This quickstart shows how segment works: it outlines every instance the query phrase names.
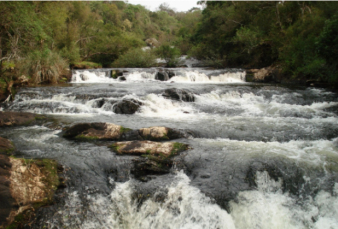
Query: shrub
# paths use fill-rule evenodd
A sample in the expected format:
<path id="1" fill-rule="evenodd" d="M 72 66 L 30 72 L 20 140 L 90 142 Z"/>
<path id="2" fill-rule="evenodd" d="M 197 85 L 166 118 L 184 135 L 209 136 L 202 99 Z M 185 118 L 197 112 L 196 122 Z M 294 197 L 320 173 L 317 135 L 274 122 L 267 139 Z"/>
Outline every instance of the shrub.
<path id="1" fill-rule="evenodd" d="M 44 49 L 43 51 L 35 51 L 28 55 L 23 61 L 21 68 L 22 72 L 31 77 L 32 83 L 36 84 L 45 83 L 57 83 L 58 79 L 64 74 L 64 70 L 68 67 L 67 63 L 56 53 L 48 49 Z"/>
<path id="2" fill-rule="evenodd" d="M 112 67 L 138 67 L 142 68 L 141 67 L 145 68 L 154 66 L 156 62 L 156 57 L 152 51 L 151 50 L 147 50 L 143 51 L 140 47 L 136 49 L 132 49 L 128 51 L 124 54 L 122 55 L 116 60 L 112 63 Z"/>
<path id="3" fill-rule="evenodd" d="M 164 59 L 167 65 L 167 67 L 173 67 L 177 66 L 180 62 L 179 56 L 180 58 L 181 54 L 181 53 L 179 49 L 175 47 L 173 47 L 167 44 L 164 44 L 157 48 L 156 51 L 157 55 L 161 58 Z"/>

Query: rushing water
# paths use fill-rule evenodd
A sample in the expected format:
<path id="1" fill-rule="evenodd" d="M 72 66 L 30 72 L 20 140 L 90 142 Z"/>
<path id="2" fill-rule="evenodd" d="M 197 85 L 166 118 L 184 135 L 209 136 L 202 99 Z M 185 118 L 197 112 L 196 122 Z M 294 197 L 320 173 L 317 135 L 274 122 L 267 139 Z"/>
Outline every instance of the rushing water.
<path id="1" fill-rule="evenodd" d="M 18 127 L 9 128 L 1 134 L 14 142 L 21 156 L 29 158 L 53 158 L 66 167 L 67 187 L 58 198 L 57 205 L 42 210 L 36 228 L 182 228 L 244 228 L 329 228 L 338 228 L 338 99 L 336 94 L 322 89 L 290 87 L 264 84 L 257 85 L 245 83 L 245 72 L 239 69 L 225 70 L 169 69 L 175 74 L 168 82 L 155 81 L 156 69 L 124 69 L 125 81 L 109 78 L 111 69 L 77 71 L 73 73 L 72 83 L 64 87 L 45 87 L 20 89 L 14 101 L 7 110 L 32 112 L 46 115 L 55 119 L 54 123 L 46 123 L 42 126 Z M 188 144 L 193 148 L 179 155 L 170 174 L 152 177 L 148 182 L 142 182 L 134 178 L 130 173 L 132 157 L 114 155 L 105 145 L 67 140 L 63 138 L 61 128 L 80 122 L 110 122 L 134 129 L 153 126 L 165 126 L 189 131 L 193 137 L 177 140 Z M 113 107 L 116 102 L 127 98 L 135 99 L 143 103 L 138 112 L 132 115 L 114 114 Z M 187 89 L 194 93 L 195 102 L 176 101 L 163 97 L 162 93 L 169 88 Z"/>

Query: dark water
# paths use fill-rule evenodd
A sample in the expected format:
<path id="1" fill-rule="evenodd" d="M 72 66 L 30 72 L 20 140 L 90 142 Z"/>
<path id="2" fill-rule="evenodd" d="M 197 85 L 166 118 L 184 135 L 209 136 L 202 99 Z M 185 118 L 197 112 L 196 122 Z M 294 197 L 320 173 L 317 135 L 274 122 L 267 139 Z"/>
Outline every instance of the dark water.
<path id="1" fill-rule="evenodd" d="M 109 71 L 99 70 L 95 72 L 83 71 L 73 72 L 73 83 L 65 87 L 26 88 L 19 91 L 14 102 L 8 110 L 33 112 L 46 115 L 56 121 L 40 126 L 8 128 L 1 135 L 12 140 L 22 156 L 29 158 L 54 158 L 67 168 L 68 186 L 54 207 L 46 208 L 36 224 L 37 228 L 124 228 L 338 228 L 338 99 L 336 94 L 322 89 L 306 88 L 291 88 L 278 85 L 257 85 L 244 82 L 245 74 L 239 70 L 224 70 L 220 71 L 189 69 L 173 69 L 176 76 L 167 82 L 155 81 L 155 69 L 127 69 L 125 82 L 108 78 Z M 132 157 L 117 156 L 104 145 L 72 141 L 62 138 L 60 128 L 80 122 L 109 122 L 133 129 L 154 126 L 165 126 L 189 131 L 194 137 L 177 141 L 189 144 L 192 148 L 176 158 L 176 163 L 170 174 L 155 177 L 146 183 L 134 179 L 130 173 Z M 113 113 L 113 107 L 116 102 L 127 98 L 139 100 L 144 104 L 135 115 L 122 115 Z M 169 88 L 187 89 L 195 94 L 195 102 L 173 101 L 162 96 L 163 91 Z"/>

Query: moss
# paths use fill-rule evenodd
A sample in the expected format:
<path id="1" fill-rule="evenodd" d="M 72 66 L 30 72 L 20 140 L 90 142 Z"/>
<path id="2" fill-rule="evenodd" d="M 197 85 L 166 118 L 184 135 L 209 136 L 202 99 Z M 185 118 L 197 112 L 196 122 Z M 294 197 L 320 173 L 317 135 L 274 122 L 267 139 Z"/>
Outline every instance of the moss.
<path id="1" fill-rule="evenodd" d="M 75 138 L 76 140 L 83 141 L 94 141 L 99 139 L 98 137 L 94 136 L 79 135 L 78 134 Z"/>
<path id="2" fill-rule="evenodd" d="M 178 154 L 178 153 L 188 149 L 188 145 L 181 143 L 176 142 L 173 144 L 173 148 L 171 152 L 171 156 L 174 156 Z"/>
<path id="3" fill-rule="evenodd" d="M 126 133 L 131 131 L 133 129 L 123 127 L 122 125 L 120 128 L 120 133 Z"/>
<path id="4" fill-rule="evenodd" d="M 120 150 L 121 146 L 115 143 L 109 146 L 109 148 L 110 148 L 116 153 L 120 153 L 119 148 Z"/>

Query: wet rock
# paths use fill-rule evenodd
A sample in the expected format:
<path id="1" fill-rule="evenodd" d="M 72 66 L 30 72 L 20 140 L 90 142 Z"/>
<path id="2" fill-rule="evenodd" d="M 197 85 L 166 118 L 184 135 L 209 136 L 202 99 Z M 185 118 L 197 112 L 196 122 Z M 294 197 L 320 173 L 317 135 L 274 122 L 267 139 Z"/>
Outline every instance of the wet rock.
<path id="1" fill-rule="evenodd" d="M 123 76 L 122 76 L 117 79 L 120 81 L 126 81 L 126 78 Z"/>
<path id="2" fill-rule="evenodd" d="M 164 81 L 168 81 L 170 78 L 167 72 L 163 71 L 159 72 L 157 72 L 155 76 L 156 81 L 157 80 Z"/>
<path id="3" fill-rule="evenodd" d="M 195 100 L 194 94 L 188 90 L 176 89 L 177 88 L 172 88 L 170 89 L 166 89 L 162 95 L 162 96 L 170 99 L 182 101 L 189 102 L 194 102 Z"/>
<path id="4" fill-rule="evenodd" d="M 22 228 L 24 224 L 27 224 L 34 220 L 35 212 L 39 207 L 51 204 L 53 201 L 54 192 L 57 188 L 59 184 L 58 165 L 55 161 L 48 159 L 29 160 L 11 157 L 7 156 L 8 152 L 13 151 L 14 147 L 12 143 L 6 139 L 0 138 L 0 203 L 0 228 Z"/>
<path id="5" fill-rule="evenodd" d="M 174 156 L 188 148 L 189 147 L 185 144 L 174 142 L 164 142 L 164 143 L 149 141 L 129 141 L 125 142 L 117 142 L 110 146 L 111 149 L 118 154 L 131 155 L 159 155 L 164 158 L 168 158 Z"/>
<path id="6" fill-rule="evenodd" d="M 140 139 L 138 132 L 121 126 L 110 123 L 80 123 L 72 126 L 66 130 L 63 136 L 66 138 L 89 141 L 92 140 L 135 140 Z"/>
<path id="7" fill-rule="evenodd" d="M 184 134 L 180 131 L 179 130 L 166 127 L 150 127 L 148 128 L 144 128 L 137 130 L 139 131 L 139 135 L 145 140 L 160 141 L 167 140 L 171 140 L 180 138 L 184 137 Z"/>
<path id="8" fill-rule="evenodd" d="M 115 143 L 110 146 L 111 149 L 118 154 L 125 155 L 141 155 L 143 158 L 137 158 L 133 160 L 134 166 L 131 172 L 136 178 L 142 181 L 148 181 L 147 176 L 157 174 L 164 174 L 169 172 L 173 164 L 172 158 L 177 155 L 181 152 L 188 149 L 188 145 L 180 143 L 174 142 L 167 142 L 163 143 L 148 141 L 130 141 L 128 142 L 119 142 Z"/>
<path id="9" fill-rule="evenodd" d="M 44 116 L 25 112 L 0 112 L 0 127 L 11 126 L 28 125 L 33 124 L 36 120 L 43 119 L 44 119 Z"/>
<path id="10" fill-rule="evenodd" d="M 133 114 L 139 109 L 141 105 L 144 105 L 141 102 L 133 99 L 123 99 L 123 100 L 115 104 L 113 108 L 114 113 L 119 114 Z"/>
<path id="11" fill-rule="evenodd" d="M 167 71 L 167 73 L 169 77 L 169 79 L 175 76 L 175 73 L 172 71 Z"/>
<path id="12" fill-rule="evenodd" d="M 123 76 L 123 72 L 119 70 L 112 70 L 111 73 L 111 77 L 115 79 L 117 79 L 119 77 Z"/>

